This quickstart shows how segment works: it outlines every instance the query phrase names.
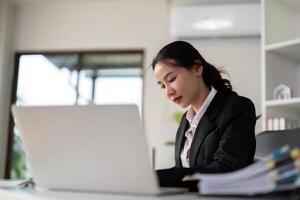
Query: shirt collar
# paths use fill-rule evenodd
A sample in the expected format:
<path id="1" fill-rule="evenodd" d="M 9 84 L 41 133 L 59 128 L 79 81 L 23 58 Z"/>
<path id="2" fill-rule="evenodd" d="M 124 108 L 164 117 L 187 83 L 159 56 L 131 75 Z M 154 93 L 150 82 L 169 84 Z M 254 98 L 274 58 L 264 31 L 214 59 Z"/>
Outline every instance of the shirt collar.
<path id="1" fill-rule="evenodd" d="M 214 87 L 211 87 L 211 89 L 209 93 L 204 102 L 196 114 L 194 110 L 193 110 L 191 106 L 189 108 L 187 113 L 186 118 L 189 122 L 191 124 L 193 124 L 193 121 L 196 122 L 197 125 L 203 115 L 207 109 L 209 105 L 214 97 L 216 95 L 217 91 Z"/>

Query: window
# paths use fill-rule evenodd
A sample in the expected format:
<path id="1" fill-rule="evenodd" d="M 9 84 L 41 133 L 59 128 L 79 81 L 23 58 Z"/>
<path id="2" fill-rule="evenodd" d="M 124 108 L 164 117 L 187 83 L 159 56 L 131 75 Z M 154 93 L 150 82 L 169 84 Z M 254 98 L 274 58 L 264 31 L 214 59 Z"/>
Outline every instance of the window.
<path id="1" fill-rule="evenodd" d="M 78 104 L 82 105 L 91 104 L 137 104 L 141 114 L 143 79 L 143 72 L 142 68 L 143 60 L 143 51 L 122 51 L 120 52 L 89 52 L 67 53 L 35 53 L 17 54 L 14 86 L 12 104 L 23 105 L 73 105 Z M 9 136 L 10 139 L 6 172 L 6 178 L 16 179 L 20 179 L 29 177 L 26 162 L 26 158 L 22 149 L 21 140 L 19 134 L 13 125 L 11 118 L 11 126 Z"/>

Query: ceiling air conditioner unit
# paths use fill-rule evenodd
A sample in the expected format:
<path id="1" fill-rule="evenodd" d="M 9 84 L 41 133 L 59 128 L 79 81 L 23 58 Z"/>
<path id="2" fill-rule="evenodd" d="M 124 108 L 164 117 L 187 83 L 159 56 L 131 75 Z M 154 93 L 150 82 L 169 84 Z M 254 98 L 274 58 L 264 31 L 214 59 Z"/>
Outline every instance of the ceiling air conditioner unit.
<path id="1" fill-rule="evenodd" d="M 171 34 L 173 38 L 204 38 L 227 37 L 255 37 L 260 36 L 260 4 L 253 3 L 251 4 L 237 4 L 215 5 L 205 5 L 173 7 L 171 9 Z"/>

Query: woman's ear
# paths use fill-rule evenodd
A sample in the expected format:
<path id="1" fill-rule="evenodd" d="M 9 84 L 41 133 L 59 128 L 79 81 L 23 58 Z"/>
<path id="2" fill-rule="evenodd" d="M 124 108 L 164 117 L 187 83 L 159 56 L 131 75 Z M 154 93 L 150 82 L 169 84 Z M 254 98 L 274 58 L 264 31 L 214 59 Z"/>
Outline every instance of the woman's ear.
<path id="1" fill-rule="evenodd" d="M 201 77 L 202 76 L 203 66 L 199 64 L 196 64 L 192 67 L 194 68 L 194 72 L 195 72 L 197 76 Z"/>

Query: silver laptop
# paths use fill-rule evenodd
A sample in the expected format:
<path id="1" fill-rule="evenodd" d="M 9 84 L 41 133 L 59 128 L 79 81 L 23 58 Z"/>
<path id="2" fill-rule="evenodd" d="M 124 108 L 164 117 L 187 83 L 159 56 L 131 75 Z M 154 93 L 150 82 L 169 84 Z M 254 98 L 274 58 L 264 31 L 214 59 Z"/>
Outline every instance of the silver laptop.
<path id="1" fill-rule="evenodd" d="M 181 192 L 182 190 L 170 190 L 162 191 L 158 186 L 157 179 L 151 167 L 148 150 L 140 120 L 138 109 L 135 105 L 91 105 L 87 106 L 66 106 L 20 107 L 13 106 L 12 111 L 16 125 L 20 133 L 31 172 L 38 187 L 52 189 L 127 193 L 146 194 L 159 194 L 166 192 Z"/>

